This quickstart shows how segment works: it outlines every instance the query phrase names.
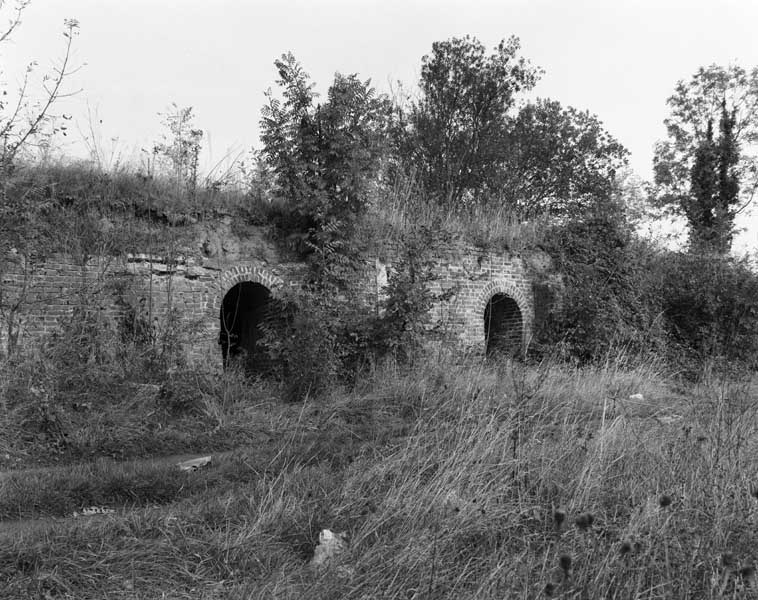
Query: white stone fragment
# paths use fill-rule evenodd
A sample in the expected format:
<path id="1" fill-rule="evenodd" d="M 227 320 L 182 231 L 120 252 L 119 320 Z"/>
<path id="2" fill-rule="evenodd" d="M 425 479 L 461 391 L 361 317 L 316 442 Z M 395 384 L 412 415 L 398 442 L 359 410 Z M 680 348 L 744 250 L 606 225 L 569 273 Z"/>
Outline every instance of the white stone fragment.
<path id="1" fill-rule="evenodd" d="M 314 555 L 310 564 L 315 567 L 324 567 L 329 562 L 335 558 L 345 550 L 347 546 L 345 533 L 335 533 L 328 529 L 323 529 L 319 535 L 319 542 L 314 551 Z"/>
<path id="2" fill-rule="evenodd" d="M 72 516 L 74 517 L 87 516 L 99 515 L 108 514 L 115 514 L 115 509 L 105 507 L 94 506 L 90 507 L 82 508 L 81 512 L 75 511 Z"/>
<path id="3" fill-rule="evenodd" d="M 184 461 L 176 463 L 180 470 L 188 472 L 195 471 L 211 463 L 212 457 L 210 456 L 204 456 L 206 457 L 201 457 Z"/>

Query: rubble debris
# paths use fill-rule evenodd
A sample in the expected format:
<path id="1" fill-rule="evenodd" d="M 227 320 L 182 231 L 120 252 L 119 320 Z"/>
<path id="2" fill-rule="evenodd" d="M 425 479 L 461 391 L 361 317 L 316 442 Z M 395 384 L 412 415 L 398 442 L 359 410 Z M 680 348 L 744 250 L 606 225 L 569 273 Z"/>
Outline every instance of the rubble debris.
<path id="1" fill-rule="evenodd" d="M 184 461 L 176 463 L 180 470 L 187 472 L 192 472 L 196 471 L 201 468 L 206 466 L 211 463 L 212 457 L 210 456 L 206 456 L 197 458 Z"/>
<path id="2" fill-rule="evenodd" d="M 73 517 L 88 516 L 107 514 L 113 514 L 116 512 L 115 509 L 105 507 L 95 506 L 83 508 L 81 511 L 75 511 L 72 515 Z"/>
<path id="3" fill-rule="evenodd" d="M 328 529 L 323 529 L 319 535 L 319 542 L 314 551 L 314 555 L 311 561 L 311 566 L 319 568 L 324 567 L 343 552 L 347 548 L 346 533 L 335 533 Z"/>

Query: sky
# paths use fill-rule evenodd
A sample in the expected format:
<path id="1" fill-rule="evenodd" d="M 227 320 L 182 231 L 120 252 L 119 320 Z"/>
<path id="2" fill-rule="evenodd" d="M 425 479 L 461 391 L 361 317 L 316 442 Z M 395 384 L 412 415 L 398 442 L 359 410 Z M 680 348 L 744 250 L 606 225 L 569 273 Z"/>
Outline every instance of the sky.
<path id="1" fill-rule="evenodd" d="M 74 45 L 73 64 L 81 68 L 68 80 L 68 90 L 80 92 L 60 103 L 57 110 L 73 117 L 67 138 L 61 140 L 65 152 L 73 156 L 86 154 L 80 131 L 97 140 L 106 160 L 140 160 L 140 148 L 150 148 L 160 138 L 162 116 L 172 104 L 193 107 L 197 126 L 205 130 L 204 170 L 258 145 L 258 122 L 266 88 L 275 87 L 276 72 L 272 61 L 291 50 L 324 94 L 336 72 L 369 78 L 380 91 L 389 92 L 399 80 L 409 90 L 418 82 L 421 60 L 435 41 L 471 34 L 490 47 L 514 34 L 521 39 L 522 55 L 546 71 L 532 94 L 595 113 L 613 135 L 631 151 L 630 165 L 642 179 L 651 179 L 654 142 L 665 137 L 666 102 L 678 80 L 689 78 L 701 65 L 737 63 L 748 69 L 758 64 L 758 46 L 753 39 L 758 17 L 757 0 L 338 0 L 33 0 L 12 40 L 0 47 L 0 68 L 12 88 L 21 81 L 26 64 L 36 59 L 40 75 L 61 57 L 64 40 L 62 34 L 64 18 L 76 18 L 81 24 Z M 758 218 L 741 222 L 750 229 L 740 236 L 739 247 L 758 247 Z M 8 18 L 7 3 L 0 24 Z"/>

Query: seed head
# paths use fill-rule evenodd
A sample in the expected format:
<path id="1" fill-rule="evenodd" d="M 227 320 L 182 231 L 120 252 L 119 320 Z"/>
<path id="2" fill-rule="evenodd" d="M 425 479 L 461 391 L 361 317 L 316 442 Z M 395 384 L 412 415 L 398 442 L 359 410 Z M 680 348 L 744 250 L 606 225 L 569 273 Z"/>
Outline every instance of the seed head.
<path id="1" fill-rule="evenodd" d="M 667 495 L 663 494 L 659 499 L 659 504 L 661 508 L 666 508 L 671 505 L 672 501 L 671 497 Z"/>
<path id="2" fill-rule="evenodd" d="M 571 568 L 572 562 L 572 558 L 569 556 L 564 554 L 559 557 L 559 565 L 562 570 L 567 577 L 568 573 Z"/>
<path id="3" fill-rule="evenodd" d="M 632 549 L 631 543 L 628 540 L 624 540 L 621 544 L 619 548 L 619 551 L 622 556 L 624 556 L 630 553 Z"/>
<path id="4" fill-rule="evenodd" d="M 755 574 L 755 568 L 752 566 L 743 566 L 739 571 L 739 576 L 745 580 L 749 580 L 753 578 Z"/>
<path id="5" fill-rule="evenodd" d="M 584 513 L 576 518 L 575 523 L 578 528 L 583 531 L 591 527 L 594 521 L 594 516 L 590 513 Z"/>
<path id="6" fill-rule="evenodd" d="M 735 566 L 735 558 L 733 553 L 730 552 L 726 552 L 721 555 L 720 560 L 721 566 L 724 568 L 729 568 Z"/>
<path id="7" fill-rule="evenodd" d="M 565 511 L 559 509 L 554 511 L 553 516 L 556 528 L 560 529 L 566 518 L 566 514 Z"/>
<path id="8" fill-rule="evenodd" d="M 554 584 L 549 582 L 545 585 L 543 592 L 544 591 L 544 596 L 550 597 L 553 595 L 555 588 Z"/>

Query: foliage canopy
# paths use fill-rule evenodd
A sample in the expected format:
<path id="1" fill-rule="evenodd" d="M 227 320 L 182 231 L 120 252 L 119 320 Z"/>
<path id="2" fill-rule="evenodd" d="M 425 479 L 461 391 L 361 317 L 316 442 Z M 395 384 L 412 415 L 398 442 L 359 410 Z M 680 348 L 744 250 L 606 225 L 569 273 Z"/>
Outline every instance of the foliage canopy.
<path id="1" fill-rule="evenodd" d="M 667 101 L 671 115 L 664 121 L 669 137 L 655 146 L 654 170 L 657 203 L 686 216 L 690 224 L 692 248 L 697 251 L 712 250 L 723 253 L 730 246 L 734 216 L 751 202 L 758 185 L 758 67 L 747 72 L 743 67 L 710 65 L 699 69 L 689 81 L 679 81 L 672 96 Z M 714 140 L 714 126 L 718 122 L 719 135 Z"/>

